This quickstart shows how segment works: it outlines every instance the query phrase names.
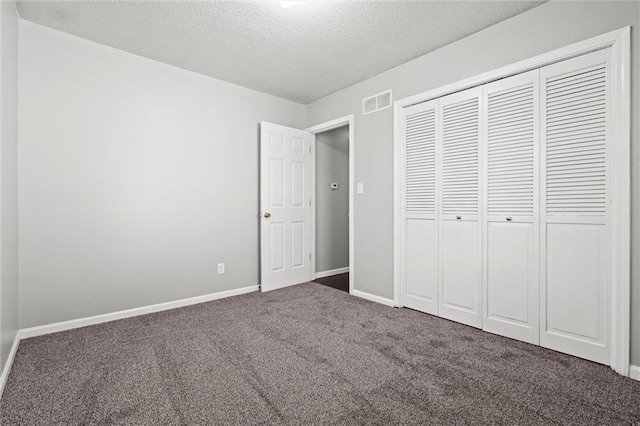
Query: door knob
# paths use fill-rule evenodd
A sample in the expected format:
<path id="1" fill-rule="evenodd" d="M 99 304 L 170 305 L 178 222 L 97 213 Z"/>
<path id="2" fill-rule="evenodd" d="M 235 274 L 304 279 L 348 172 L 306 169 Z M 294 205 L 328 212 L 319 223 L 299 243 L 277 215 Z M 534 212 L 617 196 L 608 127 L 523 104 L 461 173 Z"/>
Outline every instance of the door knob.
<path id="1" fill-rule="evenodd" d="M 508 221 L 512 221 L 512 217 L 507 217 L 506 220 Z"/>
<path id="2" fill-rule="evenodd" d="M 265 212 L 264 215 L 265 218 L 267 218 L 271 217 L 271 213 L 267 212 Z"/>
<path id="3" fill-rule="evenodd" d="M 458 215 L 457 217 L 456 215 L 456 219 L 460 220 L 461 218 L 462 217 Z"/>

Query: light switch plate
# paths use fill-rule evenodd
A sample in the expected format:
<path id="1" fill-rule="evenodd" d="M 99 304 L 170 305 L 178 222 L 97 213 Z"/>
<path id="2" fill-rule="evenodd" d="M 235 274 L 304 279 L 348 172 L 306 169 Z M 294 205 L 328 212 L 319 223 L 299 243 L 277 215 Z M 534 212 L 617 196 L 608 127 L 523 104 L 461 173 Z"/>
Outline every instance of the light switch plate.
<path id="1" fill-rule="evenodd" d="M 364 183 L 362 182 L 358 182 L 357 185 L 357 193 L 360 194 L 364 193 Z"/>

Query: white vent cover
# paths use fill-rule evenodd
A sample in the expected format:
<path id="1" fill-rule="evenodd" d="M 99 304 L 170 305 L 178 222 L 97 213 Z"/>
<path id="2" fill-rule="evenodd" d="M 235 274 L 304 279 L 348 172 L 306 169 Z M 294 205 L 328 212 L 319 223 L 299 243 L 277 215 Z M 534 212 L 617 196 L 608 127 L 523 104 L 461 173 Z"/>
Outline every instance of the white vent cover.
<path id="1" fill-rule="evenodd" d="M 393 91 L 389 90 L 373 96 L 363 99 L 363 115 L 365 115 L 378 111 L 391 107 L 392 103 L 392 92 Z"/>

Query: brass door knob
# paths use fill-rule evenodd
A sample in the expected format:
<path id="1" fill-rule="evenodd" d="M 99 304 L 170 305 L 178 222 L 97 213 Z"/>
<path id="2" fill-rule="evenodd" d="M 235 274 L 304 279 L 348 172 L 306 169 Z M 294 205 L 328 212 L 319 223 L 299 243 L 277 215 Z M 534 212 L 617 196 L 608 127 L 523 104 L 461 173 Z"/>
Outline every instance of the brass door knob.
<path id="1" fill-rule="evenodd" d="M 267 212 L 265 212 L 264 215 L 265 218 L 267 218 L 271 217 L 271 213 Z"/>

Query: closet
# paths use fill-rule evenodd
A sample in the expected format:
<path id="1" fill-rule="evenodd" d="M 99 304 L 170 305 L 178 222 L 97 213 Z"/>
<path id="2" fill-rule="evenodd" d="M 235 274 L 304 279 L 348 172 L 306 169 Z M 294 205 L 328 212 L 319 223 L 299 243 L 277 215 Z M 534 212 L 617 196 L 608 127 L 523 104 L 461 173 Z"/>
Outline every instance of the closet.
<path id="1" fill-rule="evenodd" d="M 401 146 L 400 219 L 400 303 L 404 306 L 498 334 L 606 364 L 610 363 L 610 314 L 611 212 L 610 95 L 610 49 L 603 49 L 403 108 L 399 116 Z"/>

